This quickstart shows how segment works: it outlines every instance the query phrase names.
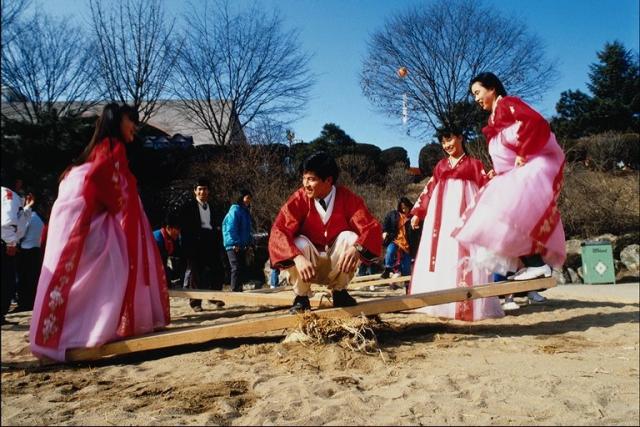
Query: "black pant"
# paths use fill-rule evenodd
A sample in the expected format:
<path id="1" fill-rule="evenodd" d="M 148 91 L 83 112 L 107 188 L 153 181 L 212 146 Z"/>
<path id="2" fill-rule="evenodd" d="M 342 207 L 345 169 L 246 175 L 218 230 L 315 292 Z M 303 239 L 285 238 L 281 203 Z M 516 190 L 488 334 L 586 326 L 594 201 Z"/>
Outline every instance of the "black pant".
<path id="1" fill-rule="evenodd" d="M 5 242 L 3 240 L 2 245 L 2 259 L 1 263 L 2 271 L 2 280 L 0 284 L 1 290 L 1 299 L 2 321 L 4 321 L 5 316 L 10 308 L 11 300 L 14 296 L 16 284 L 16 256 L 11 256 L 7 255 Z"/>
<path id="2" fill-rule="evenodd" d="M 16 310 L 23 311 L 28 311 L 33 309 L 38 282 L 42 265 L 42 253 L 39 247 L 28 249 L 22 249 L 17 255 L 17 290 L 16 288 L 18 306 Z"/>
<path id="3" fill-rule="evenodd" d="M 220 249 L 220 241 L 216 236 L 214 230 L 206 229 L 200 229 L 199 234 L 193 245 L 189 250 L 187 260 L 187 267 L 188 273 L 185 279 L 189 288 L 194 289 L 201 289 L 222 290 L 222 286 L 224 278 Z M 201 299 L 190 299 L 190 307 L 201 306 Z"/>
<path id="4" fill-rule="evenodd" d="M 230 266 L 230 281 L 232 290 L 236 292 L 242 292 L 243 288 L 243 283 L 246 279 L 247 276 L 246 249 L 241 249 L 237 252 L 231 249 L 226 251 Z"/>

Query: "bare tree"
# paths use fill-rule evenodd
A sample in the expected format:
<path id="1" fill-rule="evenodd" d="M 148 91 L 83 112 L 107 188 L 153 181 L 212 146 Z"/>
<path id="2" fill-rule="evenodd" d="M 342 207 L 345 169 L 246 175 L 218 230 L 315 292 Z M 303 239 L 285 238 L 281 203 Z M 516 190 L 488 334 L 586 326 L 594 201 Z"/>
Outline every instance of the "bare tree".
<path id="1" fill-rule="evenodd" d="M 74 25 L 67 19 L 56 19 L 38 11 L 31 19 L 15 23 L 16 29 L 22 34 L 2 49 L 2 68 L 3 84 L 12 91 L 12 102 L 3 105 L 2 116 L 32 122 L 40 122 L 47 118 L 56 119 L 61 116 L 79 114 L 87 109 L 91 104 L 89 99 L 92 94 L 96 68 L 92 59 L 90 47 L 80 28 Z"/>
<path id="2" fill-rule="evenodd" d="M 161 0 L 119 0 L 115 4 L 94 0 L 89 0 L 92 20 L 92 27 L 96 40 L 100 65 L 100 82 L 110 100 L 121 102 L 129 102 L 137 108 L 141 115 L 141 122 L 146 122 L 156 109 L 159 99 L 165 92 L 167 82 L 175 65 L 177 54 L 180 48 L 180 41 L 173 36 L 175 20 L 166 20 Z"/>
<path id="3" fill-rule="evenodd" d="M 481 71 L 491 71 L 500 77 L 509 92 L 530 100 L 536 100 L 549 88 L 556 74 L 554 63 L 546 59 L 544 47 L 540 39 L 530 34 L 524 24 L 516 19 L 503 17 L 495 8 L 491 9 L 480 0 L 439 0 L 430 5 L 414 7 L 389 19 L 383 28 L 372 35 L 361 74 L 361 85 L 364 95 L 382 112 L 399 117 L 402 109 L 402 98 L 405 93 L 409 106 L 409 126 L 423 132 L 435 129 L 443 125 L 466 120 L 455 115 L 470 114 L 469 109 L 454 108 L 457 104 L 469 102 L 469 80 Z M 400 78 L 396 73 L 401 66 L 408 69 L 406 77 Z"/>
<path id="4" fill-rule="evenodd" d="M 17 25 L 26 9 L 28 9 L 31 3 L 31 0 L 3 0 L 1 3 L 1 23 L 2 31 L 1 44 L 3 49 L 13 41 L 19 34 L 19 29 Z"/>
<path id="5" fill-rule="evenodd" d="M 269 16 L 254 7 L 243 12 L 232 12 L 228 3 L 214 3 L 204 2 L 191 10 L 185 46 L 180 54 L 175 83 L 175 93 L 182 101 L 183 110 L 194 124 L 209 131 L 215 144 L 224 145 L 236 140 L 236 136 L 251 123 L 259 122 L 267 123 L 276 121 L 285 124 L 299 115 L 308 98 L 308 92 L 314 81 L 308 70 L 309 57 L 301 52 L 296 31 L 285 31 L 280 17 L 276 14 Z"/>

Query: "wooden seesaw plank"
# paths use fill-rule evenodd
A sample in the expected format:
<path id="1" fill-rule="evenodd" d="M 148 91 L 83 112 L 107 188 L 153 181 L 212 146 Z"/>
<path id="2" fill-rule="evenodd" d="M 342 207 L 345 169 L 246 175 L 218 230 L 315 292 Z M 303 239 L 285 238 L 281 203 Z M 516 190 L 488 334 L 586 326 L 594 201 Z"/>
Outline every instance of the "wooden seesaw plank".
<path id="1" fill-rule="evenodd" d="M 244 292 L 227 292 L 192 289 L 185 289 L 183 290 L 169 290 L 169 296 L 177 298 L 189 298 L 209 300 L 210 299 L 223 301 L 227 304 L 254 305 L 291 306 L 294 298 L 294 294 L 283 294 Z M 330 307 L 331 305 L 326 298 L 320 298 L 320 296 L 316 296 L 310 299 L 311 306 L 315 308 L 322 307 Z"/>
<path id="2" fill-rule="evenodd" d="M 406 275 L 408 276 L 403 276 L 395 278 L 382 279 L 374 280 L 370 281 L 350 282 L 348 289 L 359 289 L 366 288 L 372 286 L 376 286 L 388 284 L 409 282 L 411 279 L 411 275 Z"/>
<path id="3" fill-rule="evenodd" d="M 176 346 L 203 343 L 218 339 L 244 337 L 259 333 L 296 327 L 300 319 L 299 315 L 284 314 L 277 316 L 230 322 L 224 324 L 173 329 L 109 343 L 98 347 L 70 349 L 66 354 L 67 361 L 84 361 Z M 487 297 L 504 295 L 526 291 L 551 288 L 557 286 L 553 277 L 526 281 L 501 282 L 477 286 L 470 288 L 455 288 L 407 296 L 390 297 L 364 302 L 352 307 L 336 308 L 314 311 L 320 318 L 345 318 L 362 315 L 370 315 L 395 312 L 420 308 L 426 306 Z"/>

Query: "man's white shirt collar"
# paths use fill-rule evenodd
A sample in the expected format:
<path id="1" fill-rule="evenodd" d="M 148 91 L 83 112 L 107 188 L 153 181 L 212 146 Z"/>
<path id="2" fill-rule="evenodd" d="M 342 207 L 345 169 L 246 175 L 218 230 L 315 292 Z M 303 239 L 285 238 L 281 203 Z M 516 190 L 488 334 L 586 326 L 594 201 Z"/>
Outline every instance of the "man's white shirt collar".
<path id="1" fill-rule="evenodd" d="M 331 190 L 328 195 L 324 199 L 325 203 L 327 207 L 326 212 L 319 203 L 318 199 L 314 199 L 315 206 L 324 224 L 326 224 L 331 216 L 333 210 L 335 199 L 336 187 L 332 184 Z"/>

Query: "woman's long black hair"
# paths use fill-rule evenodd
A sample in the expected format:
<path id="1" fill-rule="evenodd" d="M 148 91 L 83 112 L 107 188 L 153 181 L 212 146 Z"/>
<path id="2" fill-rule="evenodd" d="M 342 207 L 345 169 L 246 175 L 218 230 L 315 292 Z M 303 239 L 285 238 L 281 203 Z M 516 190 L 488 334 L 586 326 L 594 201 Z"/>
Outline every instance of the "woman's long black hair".
<path id="1" fill-rule="evenodd" d="M 127 104 L 119 104 L 114 102 L 106 105 L 97 121 L 94 133 L 89 143 L 78 157 L 74 159 L 67 169 L 63 173 L 60 178 L 61 179 L 65 176 L 72 167 L 84 164 L 87 160 L 96 146 L 105 138 L 117 140 L 123 140 L 121 132 L 121 126 L 122 118 L 126 115 L 129 119 L 135 123 L 139 123 L 139 116 L 137 111 L 134 107 Z"/>
<path id="2" fill-rule="evenodd" d="M 477 82 L 481 84 L 485 89 L 491 90 L 491 89 L 495 90 L 496 96 L 507 96 L 507 93 L 502 83 L 498 77 L 494 74 L 490 72 L 483 72 L 472 78 L 469 84 L 469 88 L 470 92 L 473 84 Z"/>

